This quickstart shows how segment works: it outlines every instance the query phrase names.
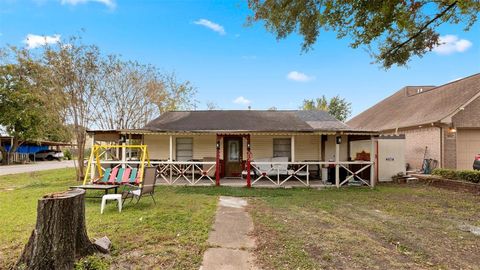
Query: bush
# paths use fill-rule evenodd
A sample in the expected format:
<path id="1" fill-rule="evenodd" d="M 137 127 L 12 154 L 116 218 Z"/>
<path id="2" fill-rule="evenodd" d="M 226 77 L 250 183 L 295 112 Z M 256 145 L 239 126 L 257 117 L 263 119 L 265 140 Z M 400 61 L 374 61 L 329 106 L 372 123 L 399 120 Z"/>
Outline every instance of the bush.
<path id="1" fill-rule="evenodd" d="M 436 175 L 441 176 L 444 178 L 458 180 L 471 182 L 476 183 L 480 183 L 480 171 L 468 170 L 461 170 L 443 169 L 437 168 L 432 171 L 432 175 Z"/>
<path id="2" fill-rule="evenodd" d="M 72 155 L 73 157 L 71 150 L 69 149 L 65 149 L 64 152 L 64 158 L 68 160 L 72 160 Z"/>
<path id="3" fill-rule="evenodd" d="M 93 255 L 83 258 L 75 263 L 75 270 L 105 270 L 109 269 L 109 264 L 101 258 L 97 256 Z"/>

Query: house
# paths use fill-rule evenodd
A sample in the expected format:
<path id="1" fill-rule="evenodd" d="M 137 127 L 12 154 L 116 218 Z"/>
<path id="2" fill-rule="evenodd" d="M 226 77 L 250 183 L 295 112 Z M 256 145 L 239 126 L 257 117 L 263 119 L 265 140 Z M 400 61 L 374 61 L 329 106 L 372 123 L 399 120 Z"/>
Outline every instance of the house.
<path id="1" fill-rule="evenodd" d="M 221 184 L 236 181 L 249 185 L 253 185 L 267 182 L 279 186 L 293 182 L 309 186 L 313 183 L 320 184 L 330 179 L 333 184 L 340 186 L 352 181 L 359 181 L 369 185 L 373 184 L 375 170 L 373 150 L 376 132 L 350 127 L 323 111 L 267 111 L 245 110 L 211 110 L 207 111 L 173 111 L 164 113 L 141 129 L 129 130 L 92 130 L 88 132 L 93 138 L 94 144 L 104 144 L 147 145 L 150 162 L 157 166 L 160 179 L 169 184 L 177 183 L 194 184 L 202 182 Z M 117 159 L 124 165 L 135 164 L 135 158 L 139 155 L 131 148 L 120 149 L 116 148 L 109 153 L 113 160 Z M 364 142 L 359 147 L 351 148 L 351 142 Z"/>
<path id="2" fill-rule="evenodd" d="M 420 169 L 424 158 L 436 160 L 439 167 L 457 169 L 472 169 L 472 165 L 475 155 L 480 153 L 480 73 L 439 86 L 408 86 L 399 90 L 392 95 L 351 119 L 347 124 L 353 128 L 376 130 L 383 134 L 405 134 L 405 157 L 406 161 L 412 169 Z"/>

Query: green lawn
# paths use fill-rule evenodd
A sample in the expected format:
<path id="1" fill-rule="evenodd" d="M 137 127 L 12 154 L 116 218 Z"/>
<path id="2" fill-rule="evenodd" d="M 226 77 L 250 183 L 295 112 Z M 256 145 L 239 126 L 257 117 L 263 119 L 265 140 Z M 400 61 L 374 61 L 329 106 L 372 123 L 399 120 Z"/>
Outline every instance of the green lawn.
<path id="1" fill-rule="evenodd" d="M 175 188 L 159 187 L 156 194 L 157 205 L 153 204 L 151 198 L 144 198 L 135 206 L 126 204 L 122 213 L 118 213 L 114 203 L 107 204 L 106 211 L 102 216 L 99 212 L 101 202 L 97 199 L 88 199 L 86 205 L 87 227 L 90 238 L 108 236 L 113 242 L 113 255 L 105 260 L 115 268 L 128 268 L 134 266 L 139 269 L 149 268 L 170 269 L 194 269 L 199 267 L 203 253 L 207 246 L 206 242 L 216 208 L 217 197 L 199 194 L 189 194 L 177 193 Z M 35 225 L 37 199 L 49 192 L 64 190 L 70 185 L 74 184 L 74 172 L 71 168 L 27 174 L 21 174 L 0 177 L 0 269 L 4 269 L 15 262 Z"/>
<path id="2" fill-rule="evenodd" d="M 465 225 L 480 227 L 480 197 L 473 195 L 418 185 L 383 185 L 375 189 L 355 188 L 318 190 L 312 189 L 261 189 L 201 187 L 158 187 L 156 195 L 157 206 L 147 197 L 136 206 L 126 205 L 122 214 L 118 213 L 113 203 L 109 204 L 105 214 L 99 214 L 99 200 L 86 200 L 87 224 L 90 238 L 107 235 L 113 242 L 112 256 L 102 259 L 115 268 L 198 269 L 204 251 L 208 246 L 206 242 L 215 212 L 218 195 L 249 197 L 249 209 L 254 220 L 255 228 L 253 234 L 258 245 L 254 252 L 256 263 L 264 269 L 478 269 L 479 261 L 480 237 L 461 229 Z M 15 262 L 35 223 L 36 200 L 46 193 L 63 190 L 73 183 L 73 169 L 62 169 L 43 172 L 0 177 L 0 270 Z"/>

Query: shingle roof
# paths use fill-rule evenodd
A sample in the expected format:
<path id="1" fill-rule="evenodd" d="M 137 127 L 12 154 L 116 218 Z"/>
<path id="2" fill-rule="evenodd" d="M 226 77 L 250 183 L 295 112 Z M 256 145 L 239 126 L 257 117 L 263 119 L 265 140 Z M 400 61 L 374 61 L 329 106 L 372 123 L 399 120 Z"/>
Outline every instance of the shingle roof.
<path id="1" fill-rule="evenodd" d="M 480 93 L 480 73 L 437 87 L 427 86 L 411 86 L 405 87 L 348 121 L 347 124 L 354 128 L 360 128 L 380 131 L 385 130 L 422 125 L 437 122 L 450 115 L 463 106 L 470 100 Z"/>
<path id="2" fill-rule="evenodd" d="M 268 111 L 246 110 L 210 110 L 208 111 L 174 111 L 165 113 L 148 123 L 143 129 L 145 130 L 166 132 L 171 131 L 276 131 L 294 131 L 302 132 L 325 131 L 349 131 L 353 129 L 336 119 L 324 111 Z"/>

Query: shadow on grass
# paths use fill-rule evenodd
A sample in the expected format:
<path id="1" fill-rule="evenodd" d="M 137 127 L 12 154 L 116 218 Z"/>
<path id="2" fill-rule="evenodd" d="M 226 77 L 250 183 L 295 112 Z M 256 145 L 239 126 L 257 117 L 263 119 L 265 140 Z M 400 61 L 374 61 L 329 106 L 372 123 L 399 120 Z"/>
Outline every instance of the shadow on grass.
<path id="1" fill-rule="evenodd" d="M 308 191 L 308 189 L 301 188 L 295 189 L 285 189 L 263 188 L 257 188 L 235 187 L 218 187 L 214 186 L 210 187 L 187 187 L 174 187 L 176 193 L 183 194 L 199 194 L 211 196 L 223 196 L 246 197 L 283 197 L 292 196 L 292 193 L 296 193 L 299 191 Z"/>

